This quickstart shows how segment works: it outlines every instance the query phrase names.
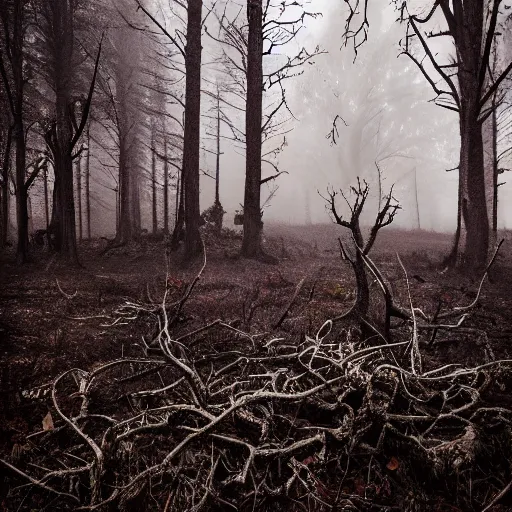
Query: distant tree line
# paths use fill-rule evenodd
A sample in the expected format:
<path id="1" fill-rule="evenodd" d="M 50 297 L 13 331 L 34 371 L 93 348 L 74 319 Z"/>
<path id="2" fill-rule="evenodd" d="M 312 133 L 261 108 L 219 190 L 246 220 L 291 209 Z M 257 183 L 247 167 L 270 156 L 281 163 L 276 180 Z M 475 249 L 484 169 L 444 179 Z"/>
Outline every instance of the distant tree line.
<path id="1" fill-rule="evenodd" d="M 169 234 L 172 249 L 184 242 L 184 257 L 189 260 L 201 252 L 200 177 L 208 173 L 199 167 L 201 150 L 215 154 L 215 200 L 208 212 L 220 230 L 224 212 L 219 195 L 221 140 L 227 139 L 245 153 L 245 188 L 241 218 L 243 225 L 242 255 L 251 258 L 265 257 L 262 245 L 263 210 L 262 185 L 271 185 L 270 196 L 275 195 L 277 178 L 286 171 L 279 168 L 278 156 L 286 146 L 292 117 L 284 87 L 322 50 L 302 48 L 292 57 L 287 46 L 310 19 L 319 16 L 292 0 L 278 1 L 249 0 L 244 8 L 229 0 L 203 5 L 203 0 L 170 3 L 168 15 L 139 0 L 3 0 L 0 11 L 0 245 L 7 245 L 11 194 L 16 198 L 16 253 L 19 264 L 29 260 L 29 197 L 35 181 L 43 182 L 47 230 L 52 249 L 71 264 L 78 264 L 77 239 L 91 238 L 91 202 L 103 203 L 98 186 L 115 195 L 115 204 L 102 204 L 115 211 L 116 236 L 111 247 L 125 244 L 142 234 L 141 205 L 150 203 L 152 232 Z M 459 113 L 460 131 L 458 222 L 453 250 L 446 261 L 450 264 L 475 268 L 484 266 L 496 239 L 499 176 L 508 168 L 503 163 L 510 154 L 510 122 L 511 21 L 509 0 L 434 0 L 417 13 L 408 2 L 393 2 L 405 27 L 400 50 L 414 62 L 434 91 L 436 104 Z M 356 53 L 369 36 L 368 1 L 346 0 L 346 26 L 340 26 L 340 40 L 352 41 Z M 449 38 L 452 48 L 445 57 L 432 49 L 432 39 Z M 205 62 L 202 55 L 205 37 L 217 47 L 217 55 L 213 62 Z M 265 57 L 282 55 L 277 65 L 265 65 Z M 170 233 L 171 204 L 174 204 L 174 224 Z M 206 137 L 200 128 L 210 122 Z M 203 99 L 211 103 L 206 111 Z M 206 147 L 213 139 L 214 149 Z"/>
<path id="2" fill-rule="evenodd" d="M 7 245 L 11 194 L 16 197 L 17 259 L 20 264 L 29 260 L 29 193 L 35 180 L 44 181 L 47 234 L 52 249 L 70 263 L 78 264 L 77 240 L 91 237 L 91 200 L 104 204 L 101 194 L 95 194 L 91 188 L 100 186 L 115 194 L 115 207 L 116 236 L 112 246 L 126 244 L 141 234 L 141 201 L 150 196 L 153 233 L 159 232 L 158 201 L 161 195 L 163 214 L 162 233 L 170 232 L 171 201 L 175 219 L 170 245 L 176 249 L 183 240 L 186 260 L 192 258 L 202 250 L 199 231 L 202 221 L 199 200 L 200 154 L 208 142 L 200 137 L 203 119 L 213 119 L 215 150 L 206 150 L 216 154 L 216 191 L 214 205 L 209 210 L 221 227 L 223 211 L 219 191 L 222 125 L 231 131 L 246 151 L 247 168 L 243 214 L 244 236 L 242 254 L 248 257 L 262 257 L 261 235 L 262 223 L 261 186 L 276 179 L 282 173 L 274 160 L 286 143 L 283 119 L 278 119 L 278 112 L 287 108 L 283 81 L 294 74 L 319 51 L 308 53 L 305 49 L 266 74 L 263 69 L 263 57 L 294 38 L 308 14 L 293 1 L 276 4 L 251 0 L 245 12 L 232 10 L 229 2 L 204 7 L 202 0 L 170 3 L 174 20 L 170 25 L 138 0 L 101 1 L 61 0 L 5 0 L 0 7 L 0 68 L 1 246 Z M 214 72 L 202 73 L 202 39 L 205 35 L 226 48 L 214 63 Z M 263 155 L 262 148 L 268 137 L 283 139 Z M 279 101 L 263 99 L 271 88 L 280 88 Z M 247 113 L 244 127 L 238 125 L 231 111 Z M 201 97 L 205 97 L 214 105 L 206 113 L 201 110 Z M 272 168 L 271 176 L 262 176 L 262 163 Z"/>

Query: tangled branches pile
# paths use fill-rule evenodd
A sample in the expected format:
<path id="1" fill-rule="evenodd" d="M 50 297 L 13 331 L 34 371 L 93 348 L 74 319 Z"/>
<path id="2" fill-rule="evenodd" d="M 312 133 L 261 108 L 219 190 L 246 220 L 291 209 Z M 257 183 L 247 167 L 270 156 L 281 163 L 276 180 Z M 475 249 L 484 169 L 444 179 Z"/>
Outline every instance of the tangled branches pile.
<path id="1" fill-rule="evenodd" d="M 325 323 L 315 336 L 293 343 L 283 339 L 247 334 L 219 321 L 201 329 L 220 329 L 226 334 L 222 348 L 199 346 L 174 339 L 171 327 L 199 276 L 171 306 L 165 298 L 158 310 L 157 356 L 112 361 L 89 371 L 70 369 L 56 378 L 50 387 L 54 426 L 35 435 L 3 465 L 25 482 L 10 493 L 21 505 L 26 487 L 56 510 L 372 510 L 393 509 L 397 493 L 405 494 L 401 510 L 425 510 L 429 500 L 420 492 L 419 467 L 424 481 L 437 482 L 449 493 L 454 480 L 472 487 L 471 498 L 461 495 L 461 503 L 467 506 L 489 503 L 489 480 L 481 479 L 500 453 L 498 466 L 511 454 L 511 410 L 486 403 L 490 392 L 507 372 L 511 361 L 491 361 L 472 369 L 453 364 L 428 370 L 416 365 L 420 344 L 417 327 L 401 341 L 371 340 L 359 341 L 351 328 L 335 333 L 331 320 Z M 236 350 L 242 336 L 250 341 L 248 350 Z M 407 495 L 407 487 L 419 490 L 416 496 Z M 130 302 L 125 307 L 134 310 L 141 306 Z M 226 352 L 226 342 L 234 347 Z"/>
<path id="2" fill-rule="evenodd" d="M 10 497 L 17 510 L 32 509 L 35 502 L 55 510 L 187 511 L 214 510 L 358 511 L 387 510 L 489 510 L 511 488 L 512 412 L 497 399 L 505 388 L 512 360 L 496 361 L 488 350 L 486 363 L 470 368 L 454 363 L 431 367 L 422 355 L 439 330 L 459 330 L 478 301 L 487 270 L 472 304 L 428 317 L 410 301 L 408 309 L 397 305 L 383 276 L 363 248 L 356 243 L 358 265 L 363 263 L 385 297 L 385 331 L 381 334 L 359 309 L 354 321 L 339 330 L 337 322 L 327 321 L 315 335 L 291 340 L 266 334 L 255 335 L 218 320 L 180 336 L 175 335 L 180 316 L 207 262 L 179 297 L 172 297 L 167 289 L 160 303 L 125 302 L 111 325 L 125 323 L 140 315 L 149 316 L 157 326 L 153 338 L 144 344 L 142 357 L 113 360 L 88 371 L 73 368 L 58 376 L 50 385 L 51 419 L 42 431 L 30 435 L 24 446 L 17 446 L 9 459 L 0 462 L 10 473 Z M 361 338 L 361 323 L 373 334 Z M 392 326 L 390 317 L 401 318 L 401 323 Z M 215 331 L 217 336 L 203 337 L 205 331 Z M 466 327 L 466 335 L 480 334 Z"/>

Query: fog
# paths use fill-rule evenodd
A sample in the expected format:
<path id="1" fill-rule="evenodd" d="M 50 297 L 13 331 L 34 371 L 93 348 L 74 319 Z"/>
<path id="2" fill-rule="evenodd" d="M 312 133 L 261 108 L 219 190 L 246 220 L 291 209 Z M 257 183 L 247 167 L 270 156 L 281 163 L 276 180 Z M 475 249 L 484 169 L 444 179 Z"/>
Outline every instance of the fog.
<path id="1" fill-rule="evenodd" d="M 448 231 L 454 228 L 456 220 L 457 174 L 445 172 L 458 164 L 458 116 L 429 102 L 433 93 L 407 56 L 399 56 L 398 42 L 403 33 L 403 27 L 394 22 L 396 14 L 391 7 L 370 13 L 370 38 L 359 50 L 355 62 L 352 47 L 341 47 L 345 12 L 337 2 L 322 1 L 314 5 L 324 16 L 309 21 L 300 38 L 286 49 L 291 56 L 303 45 L 311 49 L 317 45 L 328 53 L 317 56 L 301 75 L 288 82 L 286 89 L 290 108 L 295 118 L 290 123 L 291 132 L 286 135 L 287 145 L 278 158 L 279 169 L 288 172 L 277 179 L 278 190 L 264 213 L 264 220 L 289 223 L 320 222 L 329 221 L 321 195 L 329 185 L 345 189 L 359 176 L 367 180 L 374 194 L 373 205 L 377 204 L 377 162 L 382 172 L 382 190 L 385 194 L 393 184 L 396 197 L 404 209 L 397 217 L 397 225 L 410 228 L 418 227 L 416 207 L 416 186 L 419 206 L 421 229 Z M 221 199 L 225 208 L 230 212 L 238 208 L 243 196 L 244 158 L 224 143 L 221 170 Z M 213 183 L 206 178 L 202 183 L 202 201 L 207 204 L 212 201 Z M 333 128 L 335 115 L 341 116 L 337 123 L 338 137 L 335 145 L 327 136 Z M 206 157 L 205 166 L 212 169 L 214 159 Z M 272 184 L 262 192 L 269 194 Z"/>
<path id="2" fill-rule="evenodd" d="M 381 186 L 383 195 L 393 186 L 393 194 L 403 207 L 394 221 L 396 226 L 448 232 L 455 230 L 457 205 L 457 171 L 446 172 L 458 165 L 458 114 L 434 104 L 432 89 L 413 62 L 400 52 L 399 42 L 404 34 L 404 26 L 396 21 L 397 14 L 393 7 L 374 2 L 369 13 L 370 30 L 367 42 L 359 48 L 356 56 L 351 46 L 341 47 L 346 14 L 342 1 L 317 0 L 305 4 L 308 9 L 323 14 L 308 20 L 296 39 L 263 60 L 267 71 L 305 48 L 312 52 L 317 45 L 322 53 L 304 66 L 303 72 L 285 82 L 288 110 L 279 119 L 282 135 L 265 143 L 264 152 L 279 146 L 283 150 L 271 156 L 272 164 L 263 166 L 263 177 L 275 174 L 276 168 L 285 173 L 263 186 L 264 222 L 278 222 L 294 224 L 330 222 L 322 196 L 329 186 L 346 190 L 360 177 L 369 183 L 371 191 L 369 204 L 365 211 L 366 219 L 373 216 L 378 203 L 378 168 L 381 172 Z M 115 214 L 116 162 L 95 148 L 92 160 L 92 221 L 94 234 L 109 235 L 115 233 Z M 234 212 L 242 207 L 245 173 L 244 145 L 230 140 L 231 130 L 222 123 L 220 198 L 226 212 L 226 226 L 232 226 Z M 212 99 L 204 94 L 202 106 L 203 114 L 201 164 L 201 211 L 213 204 L 215 161 L 211 115 Z M 219 53 L 219 44 L 204 35 L 203 40 L 203 88 L 211 88 L 211 84 L 225 79 L 215 60 Z M 151 225 L 149 170 L 151 159 L 148 153 L 141 159 L 143 200 L 142 215 L 143 228 Z M 500 227 L 509 227 L 512 217 L 506 206 L 510 198 L 510 185 L 506 183 L 499 190 L 498 221 Z M 32 194 L 33 227 L 43 227 L 42 185 L 36 182 Z M 179 21 L 166 9 L 165 3 L 153 2 L 154 9 L 170 27 Z M 238 110 L 225 107 L 225 113 L 239 130 L 244 129 L 244 116 Z M 266 93 L 266 105 L 269 109 L 276 98 L 272 89 Z M 181 110 L 174 105 L 166 107 L 173 116 L 181 117 Z M 145 22 L 142 14 L 133 12 L 129 15 L 139 23 Z M 436 50 L 450 54 L 450 49 L 437 42 Z M 233 15 L 240 7 L 229 3 L 228 14 Z M 171 225 L 174 211 L 174 192 L 171 191 Z M 244 103 L 232 97 L 228 100 L 242 107 Z M 164 128 L 169 132 L 173 130 L 172 121 Z M 98 130 L 97 138 L 108 138 Z M 147 56 L 142 55 L 141 62 L 147 64 Z M 160 191 L 158 210 L 162 211 Z"/>

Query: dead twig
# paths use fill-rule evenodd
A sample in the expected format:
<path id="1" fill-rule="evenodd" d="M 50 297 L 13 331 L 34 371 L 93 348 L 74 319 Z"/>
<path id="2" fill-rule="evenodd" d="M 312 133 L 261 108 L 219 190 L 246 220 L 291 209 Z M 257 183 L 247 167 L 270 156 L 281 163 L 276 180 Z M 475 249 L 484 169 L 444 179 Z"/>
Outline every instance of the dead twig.
<path id="1" fill-rule="evenodd" d="M 65 298 L 69 300 L 74 298 L 77 295 L 78 291 L 77 289 L 73 294 L 69 294 L 65 292 L 64 292 L 59 283 L 58 279 L 56 278 L 55 280 L 59 291 Z"/>

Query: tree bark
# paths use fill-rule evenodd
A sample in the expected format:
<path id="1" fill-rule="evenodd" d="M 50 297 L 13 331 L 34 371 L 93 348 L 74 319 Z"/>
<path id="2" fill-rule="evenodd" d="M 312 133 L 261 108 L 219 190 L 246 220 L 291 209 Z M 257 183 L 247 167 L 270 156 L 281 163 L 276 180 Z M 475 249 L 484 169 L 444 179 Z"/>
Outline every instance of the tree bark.
<path id="1" fill-rule="evenodd" d="M 44 190 L 44 196 L 45 214 L 46 230 L 48 230 L 50 224 L 49 211 L 49 205 L 48 182 L 48 165 L 47 162 L 44 166 L 43 170 Z"/>
<path id="2" fill-rule="evenodd" d="M 131 240 L 133 233 L 131 211 L 130 212 L 131 184 L 130 174 L 127 162 L 127 158 L 124 137 L 121 136 L 119 158 L 119 176 L 118 207 L 119 215 L 117 240 L 121 243 L 126 243 Z"/>
<path id="3" fill-rule="evenodd" d="M 220 112 L 220 95 L 218 85 L 217 88 L 217 132 L 216 141 L 217 145 L 216 158 L 216 163 L 215 186 L 215 204 L 220 205 L 220 157 L 221 153 L 220 142 L 220 129 L 221 125 Z"/>
<path id="4" fill-rule="evenodd" d="M 491 106 L 493 110 L 491 114 L 482 124 L 482 132 L 484 152 L 484 161 L 485 191 L 487 210 L 489 225 L 489 252 L 488 257 L 491 257 L 497 241 L 497 183 L 498 176 L 497 167 L 497 153 L 496 140 L 497 136 L 496 115 L 496 102 L 494 97 Z"/>
<path id="5" fill-rule="evenodd" d="M 14 6 L 14 11 L 11 61 L 14 89 L 13 100 L 14 106 L 13 110 L 15 146 L 16 152 L 15 166 L 17 229 L 17 245 L 16 258 L 18 263 L 22 264 L 28 261 L 29 255 L 27 192 L 25 185 L 26 159 L 26 146 L 23 108 L 24 104 L 24 79 L 23 75 L 24 47 L 24 35 L 23 24 L 25 16 L 24 3 L 18 0 Z"/>
<path id="6" fill-rule="evenodd" d="M 482 130 L 478 120 L 478 112 L 469 106 L 465 113 L 461 108 L 461 145 L 460 154 L 459 185 L 461 192 L 461 222 L 459 242 L 459 252 L 456 265 L 470 269 L 476 269 L 485 265 L 489 246 L 489 227 L 486 200 Z"/>
<path id="7" fill-rule="evenodd" d="M 140 176 L 138 168 L 134 166 L 130 166 L 131 192 L 130 210 L 131 212 L 133 236 L 139 237 L 141 232 L 141 221 L 140 198 Z"/>
<path id="8" fill-rule="evenodd" d="M 75 206 L 73 188 L 73 166 L 72 155 L 73 127 L 69 110 L 73 108 L 71 94 L 74 42 L 74 13 L 73 6 L 65 0 L 58 0 L 57 4 L 51 7 L 52 19 L 51 32 L 48 37 L 53 49 L 53 79 L 55 91 L 55 99 L 56 115 L 52 149 L 54 158 L 55 186 L 56 190 L 52 213 L 51 230 L 55 233 L 56 241 L 56 249 L 60 254 L 62 258 L 75 265 L 79 264 L 76 241 Z"/>
<path id="9" fill-rule="evenodd" d="M 26 153 L 24 126 L 23 120 L 21 114 L 16 121 L 15 133 L 16 145 L 16 201 L 17 235 L 17 244 L 16 259 L 18 264 L 22 264 L 27 262 L 29 258 L 28 218 L 28 209 L 27 204 L 28 194 L 25 185 Z"/>
<path id="10" fill-rule="evenodd" d="M 157 199 L 156 176 L 156 155 L 155 138 L 156 138 L 154 121 L 152 121 L 151 130 L 151 153 L 152 185 L 152 232 L 155 236 L 158 230 L 157 209 Z"/>
<path id="11" fill-rule="evenodd" d="M 201 56 L 202 0 L 188 0 L 187 38 L 185 62 L 186 76 L 185 117 L 183 163 L 183 180 L 185 207 L 185 241 L 184 260 L 190 260 L 200 253 L 202 248 L 199 230 L 200 222 L 199 182 L 200 146 L 200 114 L 201 92 Z"/>
<path id="12" fill-rule="evenodd" d="M 119 188 L 117 185 L 114 190 L 115 194 L 115 198 L 116 218 L 116 238 L 120 238 L 120 207 Z"/>
<path id="13" fill-rule="evenodd" d="M 164 139 L 164 183 L 163 188 L 164 224 L 164 233 L 167 234 L 169 233 L 169 173 L 168 154 L 167 141 L 165 136 Z"/>
<path id="14" fill-rule="evenodd" d="M 76 191 L 77 198 L 78 218 L 78 222 L 79 240 L 82 241 L 83 239 L 83 229 L 82 206 L 82 182 L 81 157 L 79 156 L 76 163 L 76 175 L 77 193 Z"/>
<path id="15" fill-rule="evenodd" d="M 183 170 L 177 171 L 177 183 L 175 205 L 175 222 L 170 245 L 172 250 L 177 250 L 180 242 L 183 238 L 185 221 L 185 201 L 183 177 Z"/>
<path id="16" fill-rule="evenodd" d="M 498 150 L 498 124 L 497 111 L 496 98 L 493 99 L 494 107 L 492 117 L 492 127 L 493 137 L 492 141 L 494 158 L 493 159 L 493 204 L 492 223 L 491 227 L 492 231 L 491 240 L 490 239 L 491 245 L 490 250 L 494 251 L 497 241 L 498 219 L 498 181 L 499 173 Z M 488 256 L 492 257 L 492 253 Z"/>
<path id="17" fill-rule="evenodd" d="M 262 134 L 262 91 L 263 75 L 262 62 L 263 46 L 262 23 L 263 15 L 262 0 L 249 0 L 247 6 L 247 15 L 249 27 L 247 55 L 247 87 L 246 110 L 246 169 L 244 203 L 244 214 L 242 256 L 249 258 L 257 258 L 262 254 L 261 242 L 262 226 L 260 198 L 261 182 Z"/>
<path id="18" fill-rule="evenodd" d="M 0 194 L 1 203 L 0 236 L 0 249 L 6 246 L 8 241 L 9 221 L 9 180 L 11 157 L 11 149 L 12 143 L 13 127 L 9 126 L 7 133 L 7 136 L 5 140 L 5 144 L 2 162 L 2 184 Z"/>
<path id="19" fill-rule="evenodd" d="M 481 88 L 479 76 L 482 59 L 483 19 L 483 7 L 481 1 L 473 0 L 464 4 L 464 9 L 456 14 L 461 17 L 457 25 L 457 48 L 459 55 L 458 77 L 460 93 L 460 135 L 461 139 L 459 173 L 460 207 L 461 214 L 459 235 L 456 248 L 456 265 L 469 270 L 485 267 L 489 246 L 489 227 L 485 188 L 484 158 L 482 128 L 479 119 L 481 112 L 480 102 L 481 98 Z"/>
<path id="20" fill-rule="evenodd" d="M 88 241 L 91 239 L 91 216 L 90 193 L 90 152 L 91 150 L 90 145 L 91 141 L 90 134 L 90 125 L 88 125 L 87 134 L 87 152 L 86 159 L 85 182 L 86 208 L 87 234 Z"/>

